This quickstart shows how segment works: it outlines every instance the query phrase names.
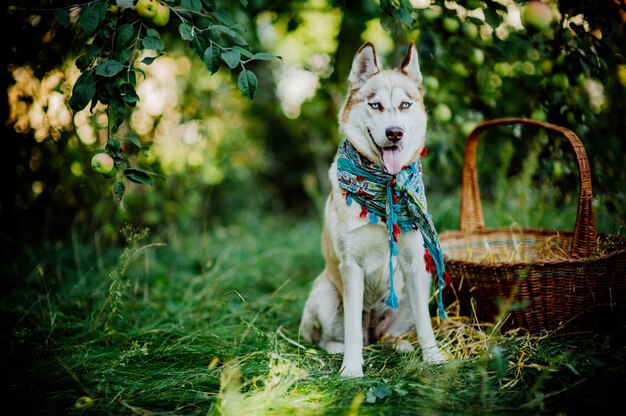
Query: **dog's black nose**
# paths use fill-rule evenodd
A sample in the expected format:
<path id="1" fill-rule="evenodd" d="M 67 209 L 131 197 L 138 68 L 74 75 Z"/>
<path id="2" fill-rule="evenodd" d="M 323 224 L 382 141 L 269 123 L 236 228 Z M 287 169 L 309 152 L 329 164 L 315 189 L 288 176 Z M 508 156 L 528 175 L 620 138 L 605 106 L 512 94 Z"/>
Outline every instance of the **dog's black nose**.
<path id="1" fill-rule="evenodd" d="M 398 127 L 389 127 L 391 128 L 387 128 L 385 132 L 388 139 L 393 142 L 396 142 L 401 140 L 403 136 L 403 129 L 402 129 Z"/>

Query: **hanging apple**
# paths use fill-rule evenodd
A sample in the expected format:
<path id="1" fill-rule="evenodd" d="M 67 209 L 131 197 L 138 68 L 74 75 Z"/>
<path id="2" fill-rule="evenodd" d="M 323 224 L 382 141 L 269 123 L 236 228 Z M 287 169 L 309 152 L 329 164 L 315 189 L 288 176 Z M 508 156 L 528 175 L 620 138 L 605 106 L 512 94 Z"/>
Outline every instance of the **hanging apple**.
<path id="1" fill-rule="evenodd" d="M 531 27 L 540 30 L 547 29 L 551 24 L 554 17 L 552 11 L 549 6 L 537 0 L 533 0 L 524 6 L 522 10 L 522 21 L 527 28 Z"/>
<path id="2" fill-rule="evenodd" d="M 446 123 L 450 121 L 452 117 L 452 113 L 450 108 L 445 104 L 443 103 L 439 103 L 435 108 L 433 112 L 434 116 L 436 120 L 442 123 Z"/>
<path id="3" fill-rule="evenodd" d="M 110 177 L 114 176 L 116 171 L 114 162 L 113 158 L 109 155 L 105 153 L 98 153 L 92 157 L 91 164 L 92 169 L 96 172 L 106 177 Z"/>
<path id="4" fill-rule="evenodd" d="M 158 4 L 157 0 L 138 0 L 136 6 L 136 10 L 139 16 L 150 20 L 154 18 L 157 14 L 158 8 Z"/>
<path id="5" fill-rule="evenodd" d="M 157 26 L 162 27 L 166 25 L 169 21 L 170 17 L 170 8 L 166 5 L 160 2 L 157 2 L 157 10 L 156 14 L 152 19 L 152 23 Z"/>

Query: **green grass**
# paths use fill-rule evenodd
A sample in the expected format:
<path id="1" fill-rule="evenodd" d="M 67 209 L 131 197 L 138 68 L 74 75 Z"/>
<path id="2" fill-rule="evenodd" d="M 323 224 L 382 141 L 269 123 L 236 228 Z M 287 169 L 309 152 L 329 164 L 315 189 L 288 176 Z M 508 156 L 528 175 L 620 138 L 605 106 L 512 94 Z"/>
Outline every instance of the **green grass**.
<path id="1" fill-rule="evenodd" d="M 251 218 L 234 225 L 181 236 L 172 226 L 158 235 L 143 236 L 135 229 L 128 241 L 104 242 L 96 238 L 45 245 L 25 252 L 23 261 L 7 266 L 7 279 L 20 282 L 2 296 L 2 392 L 21 414 L 204 414 L 250 415 L 509 414 L 574 413 L 583 410 L 608 410 L 621 405 L 619 386 L 626 376 L 624 331 L 532 337 L 519 333 L 502 334 L 483 332 L 480 345 L 466 357 L 453 359 L 441 367 L 422 364 L 419 353 L 402 355 L 382 344 L 365 349 L 365 379 L 351 380 L 338 377 L 341 356 L 331 356 L 297 339 L 300 313 L 313 279 L 324 265 L 319 248 L 320 222 L 278 218 L 261 220 Z M 463 327 L 457 336 L 464 342 Z"/>

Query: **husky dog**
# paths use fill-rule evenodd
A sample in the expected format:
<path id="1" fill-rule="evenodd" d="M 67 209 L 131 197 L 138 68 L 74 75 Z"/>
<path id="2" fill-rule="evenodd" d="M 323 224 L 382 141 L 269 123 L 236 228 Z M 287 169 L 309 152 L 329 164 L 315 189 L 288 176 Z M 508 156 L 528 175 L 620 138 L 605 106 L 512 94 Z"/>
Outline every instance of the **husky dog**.
<path id="1" fill-rule="evenodd" d="M 418 227 L 405 227 L 401 231 L 391 226 L 392 212 L 375 213 L 361 204 L 359 197 L 366 197 L 370 186 L 377 186 L 375 175 L 363 186 L 361 174 L 346 177 L 343 173 L 339 152 L 329 170 L 332 188 L 326 202 L 322 242 L 322 251 L 327 265 L 315 281 L 304 308 L 300 326 L 301 335 L 304 340 L 318 345 L 329 353 L 344 353 L 340 375 L 351 377 L 363 377 L 363 346 L 372 343 L 385 336 L 398 337 L 414 328 L 425 362 L 438 363 L 445 361 L 436 344 L 428 305 L 430 296 L 431 276 L 427 271 L 424 255 L 425 237 Z M 393 186 L 408 168 L 416 165 L 424 148 L 427 119 L 423 101 L 422 78 L 415 45 L 411 42 L 400 68 L 383 70 L 379 67 L 373 45 L 368 42 L 362 46 L 354 58 L 349 77 L 349 91 L 339 114 L 339 126 L 346 152 L 352 152 L 348 159 L 360 160 L 366 169 L 385 171 Z M 413 346 L 406 340 L 395 344 L 399 351 L 413 351 Z M 346 184 L 357 183 L 357 190 L 346 191 Z M 419 165 L 419 183 L 423 186 Z M 398 194 L 389 198 L 397 200 Z M 358 201 L 350 201 L 350 195 Z"/>

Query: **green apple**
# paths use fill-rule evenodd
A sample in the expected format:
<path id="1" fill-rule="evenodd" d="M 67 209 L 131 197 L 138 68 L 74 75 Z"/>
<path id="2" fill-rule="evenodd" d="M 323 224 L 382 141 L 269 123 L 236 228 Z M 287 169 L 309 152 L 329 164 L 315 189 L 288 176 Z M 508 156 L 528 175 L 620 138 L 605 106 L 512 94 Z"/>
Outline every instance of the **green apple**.
<path id="1" fill-rule="evenodd" d="M 472 40 L 476 38 L 478 34 L 478 29 L 476 25 L 470 22 L 465 22 L 462 27 L 462 31 L 463 33 L 468 39 Z"/>
<path id="2" fill-rule="evenodd" d="M 533 0 L 525 5 L 522 10 L 522 22 L 526 27 L 541 30 L 547 29 L 551 24 L 554 18 L 552 11 L 549 6 L 537 0 Z"/>
<path id="3" fill-rule="evenodd" d="M 111 177 L 115 175 L 116 171 L 114 162 L 113 158 L 109 155 L 105 153 L 98 153 L 92 157 L 91 166 L 94 171 L 107 177 Z"/>
<path id="4" fill-rule="evenodd" d="M 564 73 L 560 72 L 553 75 L 551 79 L 553 85 L 559 89 L 562 90 L 566 90 L 570 87 L 570 82 L 568 76 Z"/>
<path id="5" fill-rule="evenodd" d="M 435 91 L 439 89 L 439 82 L 437 78 L 433 76 L 428 76 L 428 75 L 423 78 L 423 84 L 425 88 L 429 91 Z"/>
<path id="6" fill-rule="evenodd" d="M 547 116 L 546 112 L 542 109 L 541 108 L 537 108 L 532 111 L 530 118 L 535 120 L 542 121 L 547 121 Z"/>
<path id="7" fill-rule="evenodd" d="M 157 12 L 152 21 L 153 24 L 160 27 L 165 26 L 169 22 L 170 16 L 170 8 L 166 5 L 158 1 Z"/>
<path id="8" fill-rule="evenodd" d="M 469 61 L 473 64 L 477 66 L 479 66 L 483 65 L 485 57 L 484 52 L 480 49 L 476 48 L 472 50 L 472 52 L 469 57 Z"/>
<path id="9" fill-rule="evenodd" d="M 565 60 L 565 55 L 566 54 L 562 53 L 556 58 L 555 63 L 555 65 L 560 67 L 561 66 L 564 64 Z"/>
<path id="10" fill-rule="evenodd" d="M 158 8 L 158 4 L 157 0 L 138 0 L 136 6 L 136 10 L 139 16 L 148 19 L 152 19 L 156 16 Z"/>
<path id="11" fill-rule="evenodd" d="M 461 133 L 465 136 L 467 137 L 474 129 L 477 125 L 478 123 L 474 121 L 465 121 L 461 126 Z"/>
<path id="12" fill-rule="evenodd" d="M 421 13 L 422 16 L 426 21 L 431 22 L 435 21 L 439 14 L 437 11 L 429 7 L 430 8 L 423 9 Z"/>
<path id="13" fill-rule="evenodd" d="M 553 165 L 553 175 L 554 175 L 556 179 L 560 179 L 563 175 L 563 166 L 561 162 L 559 161 L 555 161 Z"/>
<path id="14" fill-rule="evenodd" d="M 543 61 L 542 61 L 539 67 L 540 67 L 541 72 L 546 75 L 551 74 L 553 70 L 553 64 L 551 60 L 547 59 Z"/>
<path id="15" fill-rule="evenodd" d="M 451 16 L 447 16 L 443 18 L 443 26 L 445 30 L 451 33 L 455 33 L 458 30 L 460 26 L 460 21 L 456 18 Z"/>
<path id="16" fill-rule="evenodd" d="M 457 61 L 450 65 L 450 71 L 456 75 L 460 76 L 461 77 L 467 77 L 469 76 L 469 72 L 465 64 L 461 62 Z"/>
<path id="17" fill-rule="evenodd" d="M 435 108 L 433 112 L 433 114 L 436 120 L 442 123 L 446 123 L 450 121 L 452 117 L 452 113 L 450 107 L 443 103 L 439 103 Z"/>

